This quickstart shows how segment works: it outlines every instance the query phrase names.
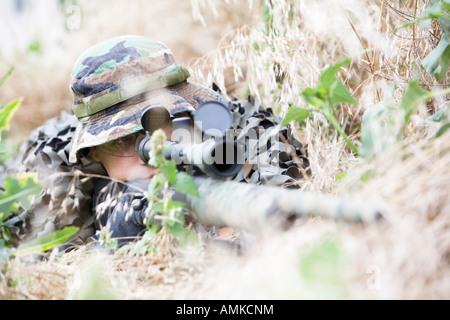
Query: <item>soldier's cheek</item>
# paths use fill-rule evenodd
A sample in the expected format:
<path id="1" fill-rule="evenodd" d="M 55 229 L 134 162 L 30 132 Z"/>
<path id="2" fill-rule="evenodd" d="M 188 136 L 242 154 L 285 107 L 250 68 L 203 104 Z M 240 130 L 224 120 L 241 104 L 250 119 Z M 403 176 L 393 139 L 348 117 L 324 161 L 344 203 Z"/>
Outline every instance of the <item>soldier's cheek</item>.
<path id="1" fill-rule="evenodd" d="M 159 169 L 154 168 L 147 165 L 145 165 L 137 164 L 133 166 L 128 168 L 127 175 L 127 179 L 125 179 L 129 181 L 134 180 L 150 180 L 155 174 L 159 173 Z"/>

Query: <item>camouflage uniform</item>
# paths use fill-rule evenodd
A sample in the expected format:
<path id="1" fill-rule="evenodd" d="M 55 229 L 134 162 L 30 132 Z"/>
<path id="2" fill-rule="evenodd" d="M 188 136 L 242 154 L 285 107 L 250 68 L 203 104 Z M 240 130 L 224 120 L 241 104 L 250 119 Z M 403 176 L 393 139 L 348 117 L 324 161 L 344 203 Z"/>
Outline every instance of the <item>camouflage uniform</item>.
<path id="1" fill-rule="evenodd" d="M 202 101 L 221 100 L 229 104 L 233 115 L 234 129 L 240 131 L 266 129 L 277 124 L 277 120 L 270 109 L 265 109 L 251 99 L 240 101 L 228 101 L 216 91 L 199 84 L 186 81 L 190 73 L 175 61 L 172 53 L 163 43 L 140 36 L 122 36 L 99 43 L 82 54 L 73 68 L 70 86 L 74 99 L 73 109 L 74 115 L 63 113 L 60 119 L 53 119 L 34 131 L 24 145 L 23 170 L 40 172 L 46 187 L 40 200 L 29 214 L 33 217 L 31 227 L 39 232 L 47 232 L 68 225 L 75 225 L 81 228 L 75 240 L 84 241 L 95 232 L 94 215 L 91 209 L 93 201 L 92 196 L 100 176 L 106 176 L 105 169 L 91 158 L 89 147 L 97 146 L 139 131 L 143 129 L 140 121 L 143 110 L 149 106 L 164 106 L 172 115 L 195 110 Z M 300 160 L 303 167 L 308 168 L 305 148 L 292 136 L 289 126 L 280 131 L 291 145 L 281 143 L 268 144 L 262 153 L 250 154 L 245 165 L 234 180 L 257 184 L 266 183 L 281 185 L 298 182 L 300 177 L 299 168 L 293 157 Z M 118 195 L 123 196 L 121 188 Z M 128 196 L 127 201 L 131 201 L 132 197 Z"/>

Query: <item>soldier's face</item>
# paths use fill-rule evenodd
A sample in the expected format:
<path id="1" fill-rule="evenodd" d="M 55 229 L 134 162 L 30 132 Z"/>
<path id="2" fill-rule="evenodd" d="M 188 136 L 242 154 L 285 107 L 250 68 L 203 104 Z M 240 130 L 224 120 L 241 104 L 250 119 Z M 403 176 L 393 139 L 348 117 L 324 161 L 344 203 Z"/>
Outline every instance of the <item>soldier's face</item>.
<path id="1" fill-rule="evenodd" d="M 127 156 L 125 157 L 117 156 L 107 152 L 103 149 L 99 147 L 92 147 L 91 149 L 94 160 L 101 162 L 110 177 L 124 181 L 139 180 L 149 180 L 160 171 L 159 170 L 148 165 L 141 160 L 137 151 L 135 151 L 133 156 Z"/>
<path id="2" fill-rule="evenodd" d="M 160 171 L 159 170 L 150 166 L 141 160 L 137 150 L 138 143 L 144 136 L 143 132 L 132 134 L 124 137 L 107 143 L 100 146 L 91 147 L 91 150 L 94 160 L 102 164 L 110 177 L 124 181 L 139 180 L 149 180 Z M 167 137 L 172 137 L 172 126 L 171 124 L 165 128 L 163 128 Z M 177 113 L 174 118 L 189 117 L 189 113 Z"/>

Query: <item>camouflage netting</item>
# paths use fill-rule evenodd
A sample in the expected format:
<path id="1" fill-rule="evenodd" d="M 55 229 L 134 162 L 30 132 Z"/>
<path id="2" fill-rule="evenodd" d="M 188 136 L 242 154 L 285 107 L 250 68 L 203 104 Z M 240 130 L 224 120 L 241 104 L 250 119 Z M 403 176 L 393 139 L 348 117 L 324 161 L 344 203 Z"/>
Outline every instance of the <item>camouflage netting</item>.
<path id="1" fill-rule="evenodd" d="M 106 173 L 102 166 L 92 160 L 88 154 L 84 155 L 76 166 L 68 162 L 71 139 L 78 123 L 77 117 L 63 111 L 59 118 L 52 118 L 32 132 L 28 139 L 22 143 L 20 150 L 21 167 L 18 168 L 17 172 L 38 172 L 39 180 L 43 187 L 42 193 L 31 210 L 21 213 L 23 217 L 19 237 L 33 238 L 62 228 L 66 226 L 76 226 L 81 229 L 71 242 L 76 244 L 81 243 L 94 233 L 92 212 L 91 208 L 93 188 L 98 175 L 105 175 Z"/>
<path id="2" fill-rule="evenodd" d="M 235 178 L 236 181 L 244 181 L 254 184 L 267 184 L 287 187 L 290 186 L 300 186 L 303 180 L 303 175 L 309 173 L 309 164 L 306 147 L 301 144 L 294 136 L 290 125 L 283 127 L 278 133 L 284 138 L 282 139 L 277 135 L 277 139 L 266 139 L 272 129 L 281 122 L 273 113 L 272 109 L 261 107 L 259 101 L 249 96 L 247 100 L 237 100 L 231 101 L 230 109 L 232 110 L 233 118 L 233 127 L 238 134 L 238 142 L 247 144 L 246 149 L 248 152 L 245 165 L 239 174 Z M 256 135 L 246 135 L 251 130 L 255 131 Z M 245 137 L 252 137 L 257 139 L 251 139 L 244 141 Z"/>
<path id="3" fill-rule="evenodd" d="M 79 162 L 75 165 L 68 162 L 71 141 L 78 122 L 76 117 L 63 111 L 59 118 L 50 119 L 44 125 L 34 130 L 27 140 L 22 143 L 19 155 L 22 163 L 17 172 L 38 172 L 39 180 L 44 187 L 41 197 L 38 198 L 32 210 L 24 211 L 13 217 L 17 238 L 33 238 L 62 228 L 66 226 L 76 226 L 80 228 L 77 234 L 70 242 L 74 244 L 80 244 L 84 242 L 95 233 L 92 209 L 92 196 L 95 184 L 99 177 L 107 174 L 104 168 L 93 160 L 87 152 L 83 153 Z M 303 180 L 302 175 L 309 171 L 309 163 L 307 159 L 306 148 L 294 138 L 289 125 L 280 130 L 284 140 L 266 140 L 260 139 L 267 130 L 279 123 L 271 109 L 264 109 L 249 96 L 249 100 L 235 100 L 230 102 L 230 106 L 233 116 L 233 126 L 238 135 L 238 142 L 250 129 L 258 133 L 256 139 L 239 142 L 248 144 L 249 153 L 243 168 L 234 180 L 256 184 L 268 184 L 288 187 L 299 186 Z"/>

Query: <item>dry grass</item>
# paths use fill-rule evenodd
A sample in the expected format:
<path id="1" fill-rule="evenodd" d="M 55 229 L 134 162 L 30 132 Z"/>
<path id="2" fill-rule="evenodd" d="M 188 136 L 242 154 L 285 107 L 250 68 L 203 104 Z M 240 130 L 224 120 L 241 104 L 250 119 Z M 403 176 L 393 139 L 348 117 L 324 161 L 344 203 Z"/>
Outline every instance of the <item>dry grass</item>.
<path id="1" fill-rule="evenodd" d="M 87 298 L 92 296 L 125 299 L 312 299 L 318 298 L 359 299 L 450 299 L 450 293 L 450 202 L 450 132 L 436 140 L 432 137 L 436 130 L 425 118 L 448 104 L 445 96 L 424 104 L 412 119 L 401 145 L 369 162 L 360 160 L 348 150 L 343 140 L 331 130 L 323 117 L 316 113 L 297 134 L 308 146 L 312 175 L 303 190 L 362 197 L 385 207 L 383 223 L 368 225 L 352 225 L 320 218 L 300 219 L 289 231 L 258 234 L 241 233 L 241 240 L 246 244 L 240 256 L 223 241 L 209 242 L 194 252 L 162 247 L 158 254 L 134 257 L 128 254 L 102 255 L 103 260 L 94 259 L 86 246 L 65 254 L 60 259 L 53 255 L 48 261 L 29 264 L 12 260 L 3 278 L 0 296 L 9 299 L 64 299 Z M 299 94 L 304 87 L 315 86 L 322 69 L 346 56 L 352 57 L 352 64 L 339 75 L 361 103 L 357 106 L 340 106 L 338 117 L 355 143 L 359 144 L 359 131 L 363 112 L 382 100 L 384 89 L 397 84 L 394 96 L 397 102 L 403 94 L 405 84 L 417 74 L 420 84 L 425 88 L 432 91 L 447 87 L 448 78 L 441 83 L 415 65 L 439 42 L 440 30 L 435 23 L 424 31 L 415 26 L 390 34 L 390 30 L 420 15 L 430 1 L 357 1 L 273 1 L 271 29 L 261 17 L 264 1 L 208 1 L 192 0 L 181 19 L 192 28 L 188 35 L 176 29 L 162 30 L 149 23 L 140 6 L 128 8 L 129 19 L 140 19 L 134 24 L 118 23 L 117 28 L 161 38 L 176 52 L 180 50 L 183 63 L 189 66 L 196 81 L 208 84 L 216 82 L 224 93 L 241 98 L 249 92 L 260 97 L 263 105 L 270 105 L 283 116 L 288 105 L 305 106 Z M 111 34 L 100 19 L 97 26 L 102 26 L 98 35 L 89 38 L 89 45 Z M 32 84 L 38 82 L 33 79 L 25 90 L 11 89 L 11 95 L 23 92 L 31 96 L 40 94 Z M 51 89 L 65 102 L 66 81 L 62 80 Z M 317 277 L 301 268 L 309 260 L 322 277 Z M 180 2 L 163 3 L 165 7 L 176 8 Z M 102 285 L 93 290 L 97 277 L 103 279 Z M 368 172 L 374 173 L 366 183 L 361 179 Z M 336 174 L 346 172 L 345 179 L 337 180 Z M 18 71 L 16 81 L 27 76 Z M 159 11 L 155 9 L 154 16 L 161 19 Z M 34 107 L 24 101 L 24 109 Z M 307 255 L 312 252 L 318 253 L 316 258 Z M 70 54 L 78 55 L 78 46 Z M 42 96 L 41 103 L 50 101 Z M 81 43 L 84 33 L 77 37 Z M 199 44 L 206 37 L 208 43 Z"/>

